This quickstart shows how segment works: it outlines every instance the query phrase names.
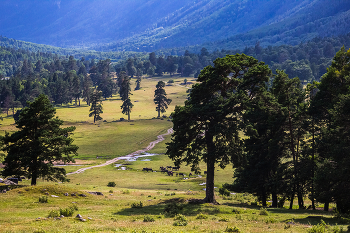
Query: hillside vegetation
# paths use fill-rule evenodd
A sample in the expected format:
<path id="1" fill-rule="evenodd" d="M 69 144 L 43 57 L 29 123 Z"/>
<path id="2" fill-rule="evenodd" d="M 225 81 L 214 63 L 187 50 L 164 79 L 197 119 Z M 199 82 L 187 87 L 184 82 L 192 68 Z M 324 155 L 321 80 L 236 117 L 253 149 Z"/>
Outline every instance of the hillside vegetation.
<path id="1" fill-rule="evenodd" d="M 275 0 L 243 1 L 213 0 L 193 1 L 189 2 L 184 0 L 178 1 L 149 0 L 145 1 L 118 1 L 106 0 L 102 2 L 97 0 L 87 1 L 21 1 L 12 0 L 0 2 L 0 35 L 21 40 L 64 47 L 94 48 L 103 51 L 153 51 L 157 49 L 198 45 L 202 46 L 203 43 L 215 43 L 212 47 L 216 49 L 231 47 L 231 49 L 242 48 L 253 45 L 260 39 L 263 46 L 274 44 L 294 44 L 320 36 L 330 36 L 348 33 L 349 23 L 350 5 L 348 1 L 316 0 L 301 0 L 283 1 Z"/>

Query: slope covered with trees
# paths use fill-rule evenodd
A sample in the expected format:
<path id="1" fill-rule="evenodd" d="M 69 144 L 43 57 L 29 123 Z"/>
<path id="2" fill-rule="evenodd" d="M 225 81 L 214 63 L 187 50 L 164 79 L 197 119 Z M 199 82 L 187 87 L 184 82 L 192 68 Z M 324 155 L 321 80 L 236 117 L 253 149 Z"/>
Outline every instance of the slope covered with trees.
<path id="1" fill-rule="evenodd" d="M 116 51 L 145 51 L 150 52 L 157 49 L 184 46 L 191 46 L 220 41 L 211 47 L 209 43 L 204 47 L 217 48 L 242 48 L 253 45 L 259 39 L 264 47 L 270 44 L 297 44 L 302 41 L 309 40 L 317 36 L 330 36 L 348 33 L 350 8 L 350 3 L 345 0 L 334 1 L 330 0 L 294 0 L 290 1 L 268 0 L 251 0 L 243 1 L 215 0 L 189 1 L 182 0 L 174 1 L 153 0 L 141 1 L 120 1 L 106 0 L 102 2 L 97 0 L 87 1 L 23 1 L 11 0 L 0 2 L 0 34 L 21 40 L 64 47 L 71 46 L 82 48 L 95 48 L 101 51 L 109 50 Z"/>

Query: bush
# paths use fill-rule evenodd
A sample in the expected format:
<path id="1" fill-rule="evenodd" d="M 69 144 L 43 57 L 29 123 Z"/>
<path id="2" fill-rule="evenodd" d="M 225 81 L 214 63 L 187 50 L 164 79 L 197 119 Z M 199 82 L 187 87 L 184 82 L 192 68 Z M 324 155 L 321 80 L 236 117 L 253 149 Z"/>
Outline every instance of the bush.
<path id="1" fill-rule="evenodd" d="M 225 230 L 225 232 L 234 232 L 239 233 L 240 231 L 238 227 L 234 226 L 235 227 L 227 227 Z"/>
<path id="2" fill-rule="evenodd" d="M 156 220 L 154 218 L 149 216 L 145 216 L 143 222 L 153 222 Z"/>
<path id="3" fill-rule="evenodd" d="M 41 196 L 43 197 L 39 197 L 39 203 L 48 203 L 48 197 L 46 196 Z"/>
<path id="4" fill-rule="evenodd" d="M 326 226 L 327 226 L 325 222 L 322 220 L 320 221 L 322 222 L 316 225 L 312 226 L 312 228 L 308 229 L 308 231 L 306 232 L 311 233 L 322 233 L 326 232 Z"/>
<path id="5" fill-rule="evenodd" d="M 221 218 L 220 217 L 219 222 L 229 222 L 229 219 L 227 218 Z"/>
<path id="6" fill-rule="evenodd" d="M 230 196 L 230 191 L 223 187 L 221 188 L 219 188 L 219 194 L 223 196 Z"/>
<path id="7" fill-rule="evenodd" d="M 106 185 L 109 187 L 116 187 L 116 183 L 114 182 L 110 182 Z"/>
<path id="8" fill-rule="evenodd" d="M 197 215 L 196 219 L 208 219 L 208 215 L 206 215 L 201 213 Z"/>
<path id="9" fill-rule="evenodd" d="M 138 203 L 136 202 L 131 204 L 131 208 L 142 208 L 143 207 L 143 203 L 141 201 Z"/>
<path id="10" fill-rule="evenodd" d="M 266 216 L 270 214 L 268 213 L 267 209 L 262 207 L 259 212 L 260 215 L 266 215 Z"/>
<path id="11" fill-rule="evenodd" d="M 51 210 L 49 213 L 48 217 L 55 218 L 55 217 L 59 217 L 60 216 L 60 212 L 57 210 Z"/>
<path id="12" fill-rule="evenodd" d="M 275 223 L 278 221 L 274 218 L 268 218 L 268 220 L 267 218 L 265 222 L 268 223 Z"/>
<path id="13" fill-rule="evenodd" d="M 130 191 L 128 190 L 124 190 L 123 189 L 122 194 L 130 194 Z"/>
<path id="14" fill-rule="evenodd" d="M 173 226 L 187 226 L 188 222 L 187 218 L 183 215 L 180 214 L 176 215 L 174 219 L 176 221 L 173 224 Z"/>
<path id="15" fill-rule="evenodd" d="M 173 203 L 169 204 L 165 207 L 164 212 L 166 216 L 173 217 L 179 214 L 180 214 L 180 213 L 183 209 L 183 207 L 177 203 Z"/>
<path id="16" fill-rule="evenodd" d="M 174 80 L 172 79 L 168 81 L 169 85 L 171 83 L 174 83 Z"/>
<path id="17" fill-rule="evenodd" d="M 241 214 L 241 210 L 237 208 L 233 208 L 232 212 L 236 214 Z"/>
<path id="18" fill-rule="evenodd" d="M 60 208 L 59 213 L 60 211 L 60 215 L 62 215 L 66 217 L 70 217 L 73 216 L 74 212 L 79 209 L 78 208 L 76 205 L 71 205 L 73 206 L 70 206 L 64 209 Z"/>

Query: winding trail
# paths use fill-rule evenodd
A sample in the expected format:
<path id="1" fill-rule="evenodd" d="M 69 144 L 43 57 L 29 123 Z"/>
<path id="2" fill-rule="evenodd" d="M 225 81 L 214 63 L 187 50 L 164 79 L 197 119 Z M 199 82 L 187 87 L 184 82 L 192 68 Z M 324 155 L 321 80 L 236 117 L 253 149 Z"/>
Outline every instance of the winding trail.
<path id="1" fill-rule="evenodd" d="M 134 156 L 150 150 L 158 143 L 164 140 L 165 139 L 164 136 L 168 135 L 173 133 L 173 129 L 171 128 L 167 130 L 167 133 L 163 134 L 157 136 L 158 139 L 154 141 L 150 142 L 150 144 L 144 149 L 139 150 L 125 156 L 122 156 L 123 158 L 128 157 L 132 157 Z M 105 163 L 98 165 L 87 167 L 76 170 L 78 171 L 68 173 L 65 175 L 69 175 L 81 173 L 85 171 L 86 170 L 94 168 L 106 166 L 116 162 L 117 161 L 121 159 L 118 157 L 111 160 L 106 161 Z"/>

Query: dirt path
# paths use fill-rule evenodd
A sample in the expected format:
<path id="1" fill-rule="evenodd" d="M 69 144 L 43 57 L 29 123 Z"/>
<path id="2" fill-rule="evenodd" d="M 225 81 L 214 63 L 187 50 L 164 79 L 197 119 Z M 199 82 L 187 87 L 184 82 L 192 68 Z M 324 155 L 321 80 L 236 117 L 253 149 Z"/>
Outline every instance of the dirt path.
<path id="1" fill-rule="evenodd" d="M 173 133 L 173 129 L 171 128 L 167 130 L 167 133 L 160 135 L 157 136 L 158 139 L 157 140 L 150 143 L 145 149 L 139 150 L 130 154 L 123 156 L 123 158 L 128 157 L 132 157 L 134 156 L 150 150 L 158 143 L 164 140 L 164 136 L 168 135 Z M 85 171 L 86 170 L 99 167 L 110 165 L 110 164 L 114 163 L 119 160 L 119 157 L 109 160 L 102 164 L 89 167 L 82 168 L 74 172 L 68 173 L 66 174 L 68 175 L 81 173 Z"/>

